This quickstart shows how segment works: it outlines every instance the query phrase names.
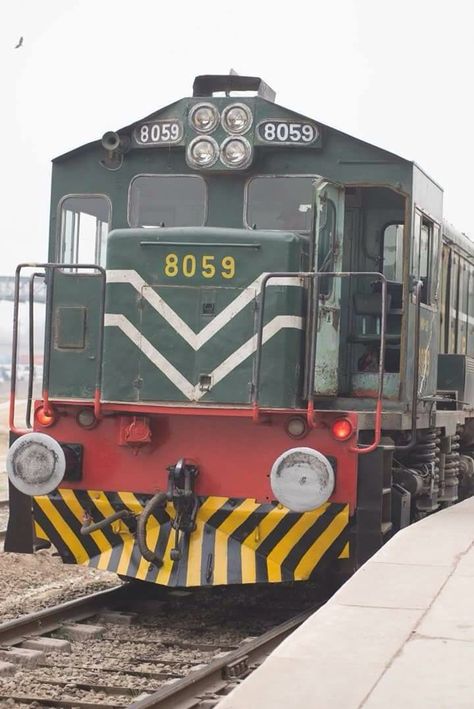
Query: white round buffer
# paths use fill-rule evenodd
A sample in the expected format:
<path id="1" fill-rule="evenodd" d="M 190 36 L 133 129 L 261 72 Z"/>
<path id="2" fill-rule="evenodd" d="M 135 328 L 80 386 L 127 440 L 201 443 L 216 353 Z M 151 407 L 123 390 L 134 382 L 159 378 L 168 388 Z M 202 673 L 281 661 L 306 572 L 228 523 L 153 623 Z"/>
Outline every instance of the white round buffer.
<path id="1" fill-rule="evenodd" d="M 290 449 L 286 451 L 276 459 L 271 469 L 270 480 L 271 487 L 276 499 L 291 511 L 300 512 L 306 512 L 316 509 L 327 501 L 333 492 L 335 484 L 335 478 L 334 471 L 328 459 L 320 452 L 310 448 L 300 447 Z"/>
<path id="2" fill-rule="evenodd" d="M 8 476 L 12 484 L 21 492 L 28 495 L 41 495 L 49 493 L 57 487 L 63 479 L 66 467 L 65 455 L 60 445 L 50 436 L 42 433 L 32 432 L 18 438 L 9 449 L 6 464 Z"/>

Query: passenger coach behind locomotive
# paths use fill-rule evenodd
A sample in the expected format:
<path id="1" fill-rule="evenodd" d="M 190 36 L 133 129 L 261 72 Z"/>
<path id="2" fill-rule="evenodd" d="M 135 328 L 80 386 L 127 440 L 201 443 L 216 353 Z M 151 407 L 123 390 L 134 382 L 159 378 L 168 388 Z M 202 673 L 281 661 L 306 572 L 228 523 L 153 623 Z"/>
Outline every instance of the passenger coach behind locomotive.
<path id="1" fill-rule="evenodd" d="M 50 540 L 66 562 L 84 563 L 160 584 L 190 586 L 308 579 L 329 562 L 356 568 L 397 529 L 421 515 L 458 500 L 460 478 L 466 486 L 473 472 L 471 423 L 473 328 L 470 323 L 474 295 L 465 278 L 474 276 L 473 249 L 467 239 L 450 234 L 443 247 L 443 281 L 438 288 L 443 191 L 415 164 L 274 104 L 274 93 L 259 79 L 235 76 L 198 76 L 192 98 L 181 100 L 124 129 L 54 160 L 49 263 L 35 266 L 34 274 L 47 274 L 48 310 L 43 396 L 34 403 L 33 433 L 15 427 L 13 388 L 11 416 L 12 444 L 8 459 L 12 506 L 6 549 L 32 551 L 31 504 L 36 538 Z M 439 342 L 442 347 L 439 388 L 437 378 Z M 257 95 L 231 96 L 232 91 L 257 91 Z"/>

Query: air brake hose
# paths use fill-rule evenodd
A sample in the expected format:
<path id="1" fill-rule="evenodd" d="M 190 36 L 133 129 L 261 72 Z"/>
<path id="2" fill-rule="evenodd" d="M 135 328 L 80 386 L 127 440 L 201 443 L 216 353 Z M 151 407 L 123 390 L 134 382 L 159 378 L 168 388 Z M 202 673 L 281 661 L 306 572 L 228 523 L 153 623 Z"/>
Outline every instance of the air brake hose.
<path id="1" fill-rule="evenodd" d="M 87 525 L 83 525 L 80 530 L 81 535 L 88 535 L 98 530 L 103 529 L 111 524 L 118 519 L 122 519 L 126 517 L 131 517 L 133 513 L 128 510 L 120 510 L 96 523 L 91 524 Z"/>
<path id="2" fill-rule="evenodd" d="M 163 566 L 163 560 L 157 556 L 155 552 L 150 549 L 147 545 L 146 538 L 146 529 L 149 518 L 158 508 L 164 506 L 168 498 L 166 492 L 158 492 L 149 500 L 143 509 L 142 513 L 138 516 L 137 525 L 137 532 L 136 537 L 140 552 L 145 559 L 158 567 Z"/>

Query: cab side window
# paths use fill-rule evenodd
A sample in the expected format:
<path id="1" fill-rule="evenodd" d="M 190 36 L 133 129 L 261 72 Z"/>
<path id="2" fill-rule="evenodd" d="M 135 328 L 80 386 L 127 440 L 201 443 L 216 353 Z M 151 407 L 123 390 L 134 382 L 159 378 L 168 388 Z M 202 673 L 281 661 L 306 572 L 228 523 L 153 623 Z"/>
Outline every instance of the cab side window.
<path id="1" fill-rule="evenodd" d="M 383 267 L 383 273 L 388 281 L 403 282 L 403 241 L 404 229 L 403 224 L 395 223 L 386 226 L 383 233 L 382 251 Z"/>
<path id="2" fill-rule="evenodd" d="M 437 273 L 436 269 L 437 265 L 433 257 L 434 250 L 438 254 L 439 227 L 419 212 L 415 212 L 414 227 L 414 231 L 412 243 L 412 272 L 415 278 L 422 282 L 421 298 L 421 302 L 425 304 L 429 304 L 433 303 L 436 297 L 437 281 Z"/>
<path id="3" fill-rule="evenodd" d="M 86 195 L 75 195 L 64 198 L 61 204 L 60 221 L 59 262 L 73 264 L 92 264 L 105 265 L 107 236 L 110 228 L 111 212 L 110 202 L 106 196 Z"/>

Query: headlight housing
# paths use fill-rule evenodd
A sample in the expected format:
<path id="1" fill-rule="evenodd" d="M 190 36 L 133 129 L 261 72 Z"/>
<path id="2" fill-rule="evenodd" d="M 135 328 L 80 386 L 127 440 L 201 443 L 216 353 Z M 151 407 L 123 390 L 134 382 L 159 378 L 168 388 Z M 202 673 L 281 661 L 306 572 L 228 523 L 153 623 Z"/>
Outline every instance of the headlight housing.
<path id="1" fill-rule="evenodd" d="M 214 105 L 206 103 L 196 104 L 192 109 L 190 115 L 190 121 L 193 128 L 200 133 L 208 133 L 215 129 L 219 122 L 219 113 Z"/>
<path id="2" fill-rule="evenodd" d="M 226 131 L 232 134 L 242 134 L 248 131 L 252 124 L 253 118 L 251 111 L 245 104 L 233 104 L 226 107 L 222 114 L 222 125 Z"/>
<path id="3" fill-rule="evenodd" d="M 64 453 L 60 445 L 50 436 L 44 433 L 32 432 L 19 437 L 12 445 L 8 452 L 6 466 L 9 479 L 14 486 L 22 493 L 33 496 L 47 494 L 55 489 L 63 479 L 66 468 L 66 462 Z"/>
<path id="4" fill-rule="evenodd" d="M 219 156 L 219 149 L 215 140 L 209 136 L 198 136 L 192 140 L 187 149 L 187 161 L 192 167 L 199 168 L 207 168 L 212 166 L 217 160 Z"/>
<path id="5" fill-rule="evenodd" d="M 252 150 L 249 142 L 243 137 L 228 137 L 222 144 L 220 157 L 223 164 L 230 168 L 243 169 L 249 165 L 252 157 Z"/>
<path id="6" fill-rule="evenodd" d="M 287 450 L 275 460 L 270 473 L 270 482 L 273 494 L 278 501 L 290 510 L 296 512 L 306 512 L 316 509 L 325 503 L 333 493 L 335 485 L 335 476 L 334 471 L 328 459 L 320 452 L 310 448 L 300 447 Z"/>

